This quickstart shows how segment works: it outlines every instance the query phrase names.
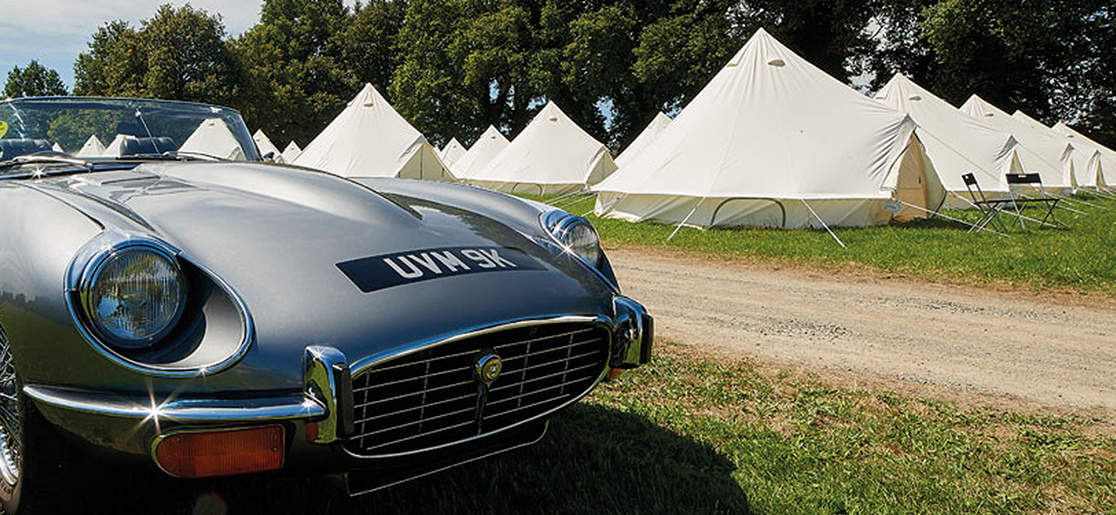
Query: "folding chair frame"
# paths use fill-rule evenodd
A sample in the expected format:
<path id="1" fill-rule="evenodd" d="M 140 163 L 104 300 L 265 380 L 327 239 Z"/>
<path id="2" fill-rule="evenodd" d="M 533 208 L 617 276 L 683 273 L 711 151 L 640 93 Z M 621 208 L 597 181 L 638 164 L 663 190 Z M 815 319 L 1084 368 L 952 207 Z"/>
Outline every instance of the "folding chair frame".
<path id="1" fill-rule="evenodd" d="M 981 218 L 970 228 L 969 232 L 976 230 L 982 230 L 990 223 L 999 228 L 1002 232 L 1006 232 L 1006 228 L 1001 220 L 999 220 L 999 213 L 1011 202 L 1002 200 L 989 200 L 985 195 L 979 185 L 973 173 L 966 173 L 961 176 L 971 197 L 973 205 L 977 207 L 981 212 Z"/>
<path id="2" fill-rule="evenodd" d="M 1021 227 L 1023 227 L 1023 218 L 1021 212 L 1021 204 L 1024 209 L 1027 204 L 1042 204 L 1048 209 L 1040 223 L 1040 227 L 1047 225 L 1054 227 L 1060 226 L 1060 222 L 1055 218 L 1054 211 L 1061 198 L 1047 194 L 1042 184 L 1040 173 L 1022 173 L 1020 174 L 1006 174 L 1008 185 L 1020 185 L 1037 186 L 1041 196 L 1037 197 L 1028 197 L 1012 193 L 1012 204 L 1019 218 Z M 1047 223 L 1048 219 L 1053 223 Z"/>

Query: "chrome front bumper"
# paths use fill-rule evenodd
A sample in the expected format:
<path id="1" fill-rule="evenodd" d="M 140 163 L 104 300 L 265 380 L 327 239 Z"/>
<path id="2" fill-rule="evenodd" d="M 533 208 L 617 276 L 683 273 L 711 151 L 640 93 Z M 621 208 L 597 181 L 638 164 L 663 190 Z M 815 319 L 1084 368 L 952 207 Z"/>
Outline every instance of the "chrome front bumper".
<path id="1" fill-rule="evenodd" d="M 191 397 L 185 394 L 161 397 L 154 394 L 134 395 L 35 384 L 24 386 L 24 391 L 50 422 L 96 449 L 107 451 L 111 455 L 149 464 L 154 460 L 152 443 L 167 434 L 193 431 L 204 432 L 231 426 L 252 426 L 282 423 L 287 427 L 287 466 L 311 465 L 320 469 L 359 468 L 359 459 L 351 463 L 340 462 L 332 444 L 342 441 L 353 432 L 354 405 L 349 364 L 344 354 L 332 347 L 312 346 L 305 349 L 303 359 L 303 390 L 261 397 L 227 399 Z M 612 354 L 608 367 L 620 369 L 632 368 L 650 361 L 653 336 L 652 318 L 640 304 L 624 297 L 616 297 Z"/>

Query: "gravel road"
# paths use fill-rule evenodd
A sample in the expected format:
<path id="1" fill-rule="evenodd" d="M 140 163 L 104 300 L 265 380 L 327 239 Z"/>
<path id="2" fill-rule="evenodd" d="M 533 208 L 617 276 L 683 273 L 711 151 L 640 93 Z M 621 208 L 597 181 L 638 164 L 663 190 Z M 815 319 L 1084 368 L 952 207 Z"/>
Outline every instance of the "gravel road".
<path id="1" fill-rule="evenodd" d="M 1028 292 L 992 291 L 970 286 L 946 285 L 868 272 L 836 272 L 732 262 L 707 257 L 623 248 L 608 251 L 625 293 L 643 302 L 656 318 L 656 334 L 683 344 L 774 364 L 861 375 L 911 385 L 932 385 L 966 393 L 986 394 L 1033 405 L 1116 412 L 1116 304 L 1111 299 Z"/>

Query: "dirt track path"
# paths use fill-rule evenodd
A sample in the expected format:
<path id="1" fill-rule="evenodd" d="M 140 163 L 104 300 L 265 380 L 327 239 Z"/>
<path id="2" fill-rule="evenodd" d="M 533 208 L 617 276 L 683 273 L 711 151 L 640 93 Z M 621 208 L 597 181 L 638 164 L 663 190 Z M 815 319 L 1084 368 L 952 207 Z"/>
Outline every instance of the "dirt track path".
<path id="1" fill-rule="evenodd" d="M 647 305 L 656 319 L 657 334 L 687 345 L 783 365 L 802 366 L 816 370 L 858 374 L 907 384 L 944 386 L 962 393 L 987 394 L 1024 403 L 1075 409 L 1116 411 L 1116 305 L 1109 299 L 1085 302 L 1068 297 L 988 291 L 971 287 L 942 285 L 911 279 L 889 279 L 882 275 L 838 273 L 797 269 L 781 269 L 775 265 L 730 263 L 714 259 L 633 249 L 614 249 L 609 254 L 625 292 Z"/>

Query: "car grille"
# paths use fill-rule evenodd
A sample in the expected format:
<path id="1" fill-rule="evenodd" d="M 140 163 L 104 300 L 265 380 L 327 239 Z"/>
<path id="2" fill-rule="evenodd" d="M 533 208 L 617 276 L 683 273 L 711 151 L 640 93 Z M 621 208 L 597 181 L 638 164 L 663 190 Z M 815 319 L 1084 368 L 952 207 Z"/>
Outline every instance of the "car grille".
<path id="1" fill-rule="evenodd" d="M 552 323 L 503 330 L 449 342 L 381 363 L 353 377 L 355 432 L 345 443 L 348 450 L 356 455 L 373 456 L 411 452 L 443 445 L 499 430 L 550 412 L 578 399 L 589 391 L 600 378 L 608 360 L 610 335 L 602 326 L 585 323 Z M 503 371 L 483 396 L 484 386 L 473 376 L 477 358 L 495 352 L 503 361 Z"/>

